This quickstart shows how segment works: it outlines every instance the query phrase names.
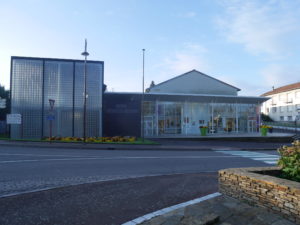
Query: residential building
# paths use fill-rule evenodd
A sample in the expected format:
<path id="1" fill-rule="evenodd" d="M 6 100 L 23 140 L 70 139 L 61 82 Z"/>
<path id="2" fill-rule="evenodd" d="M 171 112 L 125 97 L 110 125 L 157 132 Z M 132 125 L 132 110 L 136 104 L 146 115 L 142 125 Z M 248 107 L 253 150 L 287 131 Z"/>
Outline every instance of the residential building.
<path id="1" fill-rule="evenodd" d="M 83 137 L 84 83 L 84 61 L 80 60 L 24 57 L 19 57 L 13 56 L 11 59 L 11 114 L 20 114 L 22 119 L 22 124 L 12 124 L 10 130 L 11 134 L 11 138 L 22 139 L 39 139 L 50 136 L 50 123 L 52 127 L 52 136 L 70 136 Z M 102 96 L 104 63 L 101 61 L 88 61 L 87 63 L 87 91 L 88 95 L 87 102 L 86 127 L 86 136 L 102 136 Z M 50 98 L 54 104 L 54 108 L 50 107 L 49 102 Z"/>
<path id="2" fill-rule="evenodd" d="M 300 112 L 300 82 L 296 82 L 298 83 L 295 83 L 276 88 L 261 95 L 265 97 L 269 97 L 269 100 L 268 100 L 262 104 L 261 112 L 265 114 L 270 116 L 274 121 L 295 121 L 297 116 Z"/>

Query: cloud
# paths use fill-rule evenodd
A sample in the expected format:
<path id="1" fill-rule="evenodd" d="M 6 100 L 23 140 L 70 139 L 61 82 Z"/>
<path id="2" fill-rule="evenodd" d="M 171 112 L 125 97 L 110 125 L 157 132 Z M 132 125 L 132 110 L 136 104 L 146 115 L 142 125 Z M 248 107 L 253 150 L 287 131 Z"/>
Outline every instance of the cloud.
<path id="1" fill-rule="evenodd" d="M 194 54 L 190 54 L 186 52 L 176 52 L 174 55 L 167 57 L 164 59 L 164 63 L 165 69 L 169 70 L 172 73 L 182 73 L 195 69 L 201 70 L 206 69 L 207 65 L 204 59 L 199 55 Z"/>
<path id="2" fill-rule="evenodd" d="M 152 72 L 151 79 L 146 79 L 147 86 L 152 81 L 150 80 L 154 80 L 156 84 L 164 81 L 169 79 L 173 77 L 195 69 L 205 73 L 209 71 L 210 65 L 208 61 L 205 56 L 207 51 L 205 47 L 197 43 L 187 42 L 182 44 L 181 48 L 171 51 L 167 54 L 156 60 L 160 62 L 152 67 Z"/>
<path id="3" fill-rule="evenodd" d="M 204 57 L 204 53 L 206 53 L 207 49 L 203 46 L 197 43 L 193 43 L 189 42 L 188 43 L 184 43 L 182 48 L 178 50 L 173 51 L 162 59 L 162 63 L 158 66 L 164 71 L 168 71 L 169 74 L 177 74 L 184 73 L 190 70 L 196 69 L 202 71 L 208 70 L 209 66 L 209 64 L 205 58 Z"/>
<path id="4" fill-rule="evenodd" d="M 222 1 L 222 5 L 225 9 L 225 13 L 217 18 L 216 22 L 218 27 L 229 41 L 236 43 L 242 44 L 248 52 L 256 55 L 265 54 L 272 57 L 281 57 L 286 53 L 288 48 L 292 49 L 288 40 L 297 34 L 300 30 L 300 1 L 294 1 L 268 0 L 264 1 L 256 0 L 251 1 L 241 0 L 236 0 L 234 1 Z"/>
<path id="5" fill-rule="evenodd" d="M 261 75 L 262 75 L 265 82 L 265 86 L 269 87 L 270 90 L 273 85 L 275 88 L 300 81 L 299 77 L 300 71 L 300 67 L 298 66 L 291 66 L 274 64 L 270 64 L 261 71 Z"/>

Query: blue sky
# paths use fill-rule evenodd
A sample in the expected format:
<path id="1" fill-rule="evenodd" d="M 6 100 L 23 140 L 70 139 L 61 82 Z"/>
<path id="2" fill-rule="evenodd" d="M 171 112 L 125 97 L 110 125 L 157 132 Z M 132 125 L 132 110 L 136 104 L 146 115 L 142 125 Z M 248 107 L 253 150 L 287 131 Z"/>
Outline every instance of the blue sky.
<path id="1" fill-rule="evenodd" d="M 10 56 L 25 56 L 82 59 L 81 53 L 84 45 L 84 38 L 88 39 L 89 60 L 103 60 L 105 64 L 105 82 L 108 86 L 108 91 L 142 91 L 142 49 L 146 48 L 145 69 L 145 86 L 148 87 L 152 80 L 158 83 L 193 69 L 198 70 L 242 89 L 239 95 L 259 95 L 269 90 L 273 86 L 277 87 L 291 83 L 300 81 L 300 0 L 292 0 L 189 0 L 109 0 L 105 1 L 53 0 L 0 0 L 0 84 L 9 87 Z"/>

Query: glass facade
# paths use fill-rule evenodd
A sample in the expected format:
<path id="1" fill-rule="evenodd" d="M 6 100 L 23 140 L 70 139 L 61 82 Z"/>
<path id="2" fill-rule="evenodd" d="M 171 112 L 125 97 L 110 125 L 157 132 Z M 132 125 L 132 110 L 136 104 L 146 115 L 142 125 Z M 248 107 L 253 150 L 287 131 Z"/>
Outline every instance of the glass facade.
<path id="1" fill-rule="evenodd" d="M 175 134 L 178 135 L 199 135 L 199 126 L 208 126 L 208 133 L 248 133 L 257 132 L 259 123 L 260 116 L 259 112 L 260 104 L 223 103 L 184 102 L 148 101 L 143 103 L 144 109 L 144 128 L 145 136 L 159 136 Z"/>
<path id="2" fill-rule="evenodd" d="M 84 61 L 72 60 L 49 59 L 35 58 L 12 57 L 11 85 L 12 95 L 12 100 L 11 113 L 21 114 L 22 118 L 22 125 L 11 125 L 11 137 L 25 139 L 39 139 L 45 136 L 50 136 L 50 123 L 52 123 L 52 135 L 64 137 L 68 136 L 83 137 L 83 103 L 84 97 L 83 93 L 84 71 Z M 101 116 L 102 106 L 103 68 L 103 62 L 87 61 L 87 92 L 88 96 L 87 103 L 87 136 L 102 136 L 102 120 Z M 56 100 L 53 109 L 50 108 L 49 99 Z M 50 115 L 54 120 L 49 120 Z"/>

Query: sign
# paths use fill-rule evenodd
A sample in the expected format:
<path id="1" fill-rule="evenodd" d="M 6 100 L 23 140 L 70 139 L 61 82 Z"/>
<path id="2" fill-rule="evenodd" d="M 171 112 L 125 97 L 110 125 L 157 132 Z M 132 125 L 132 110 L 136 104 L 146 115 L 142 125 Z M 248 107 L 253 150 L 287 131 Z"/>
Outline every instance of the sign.
<path id="1" fill-rule="evenodd" d="M 21 114 L 7 114 L 7 119 L 6 117 L 7 121 L 7 124 L 21 124 Z"/>
<path id="2" fill-rule="evenodd" d="M 55 120 L 55 116 L 53 115 L 47 115 L 46 119 L 52 121 L 50 120 Z"/>
<path id="3" fill-rule="evenodd" d="M 55 101 L 54 99 L 49 99 L 50 110 L 52 111 L 54 107 Z"/>
<path id="4" fill-rule="evenodd" d="M 6 109 L 6 99 L 1 99 L 0 97 L 0 108 L 4 109 L 5 107 Z"/>

